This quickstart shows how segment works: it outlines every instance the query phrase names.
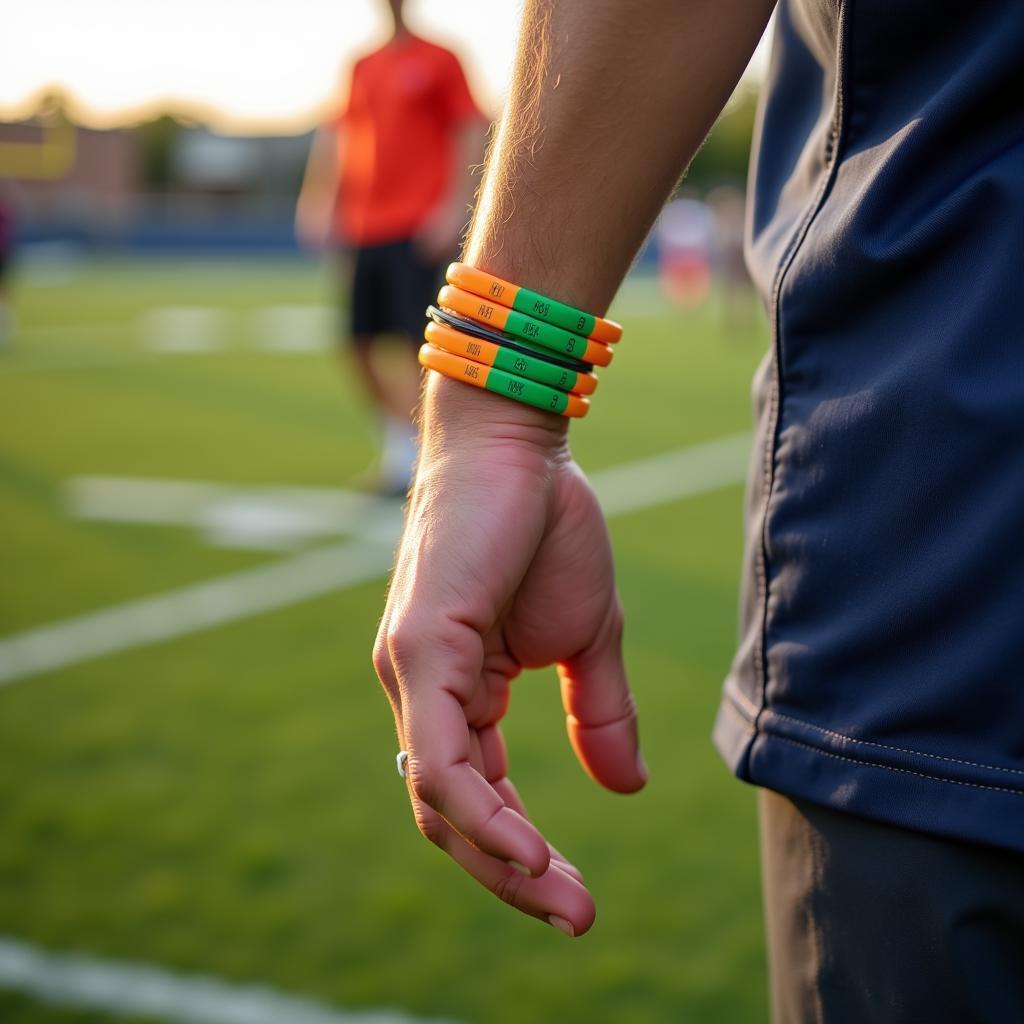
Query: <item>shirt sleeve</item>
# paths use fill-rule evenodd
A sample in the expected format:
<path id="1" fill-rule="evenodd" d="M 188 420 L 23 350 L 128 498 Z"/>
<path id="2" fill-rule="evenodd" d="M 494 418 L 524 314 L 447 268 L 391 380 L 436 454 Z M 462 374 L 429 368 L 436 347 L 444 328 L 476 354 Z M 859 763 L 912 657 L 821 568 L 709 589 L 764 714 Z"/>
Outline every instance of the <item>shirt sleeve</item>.
<path id="1" fill-rule="evenodd" d="M 445 51 L 442 66 L 442 102 L 450 123 L 455 124 L 475 119 L 483 119 L 484 115 L 474 100 L 462 67 L 457 57 L 449 51 Z"/>

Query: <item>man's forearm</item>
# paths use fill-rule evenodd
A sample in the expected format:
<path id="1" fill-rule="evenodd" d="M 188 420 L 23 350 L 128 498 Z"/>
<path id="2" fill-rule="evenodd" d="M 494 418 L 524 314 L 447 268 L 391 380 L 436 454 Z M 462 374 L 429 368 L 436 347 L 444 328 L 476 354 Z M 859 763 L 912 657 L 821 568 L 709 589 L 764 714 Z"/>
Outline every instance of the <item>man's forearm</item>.
<path id="1" fill-rule="evenodd" d="M 596 313 L 603 314 L 660 209 L 730 95 L 762 33 L 774 3 L 765 0 L 528 0 L 526 5 L 511 92 L 489 160 L 466 248 L 467 262 Z"/>
<path id="2" fill-rule="evenodd" d="M 315 133 L 296 206 L 296 225 L 301 239 L 311 245 L 316 238 L 322 245 L 327 235 L 337 199 L 340 173 L 340 136 L 334 131 L 321 126 Z"/>
<path id="3" fill-rule="evenodd" d="M 604 313 L 656 216 L 731 93 L 766 25 L 774 0 L 531 0 L 527 0 L 510 96 L 490 152 L 465 251 L 465 260 L 480 268 L 597 314 Z M 477 437 L 482 429 L 557 446 L 562 443 L 569 421 L 430 374 L 426 384 L 422 413 L 425 455 Z"/>

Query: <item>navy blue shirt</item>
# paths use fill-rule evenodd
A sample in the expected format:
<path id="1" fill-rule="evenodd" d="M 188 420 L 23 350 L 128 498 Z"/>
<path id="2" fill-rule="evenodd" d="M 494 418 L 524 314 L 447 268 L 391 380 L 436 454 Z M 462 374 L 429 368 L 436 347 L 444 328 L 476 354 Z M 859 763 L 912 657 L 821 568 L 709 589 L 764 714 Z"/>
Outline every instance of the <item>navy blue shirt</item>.
<path id="1" fill-rule="evenodd" d="M 715 728 L 716 743 L 735 774 L 757 784 L 903 827 L 1024 850 L 1024 101 L 1024 1 L 1014 0 L 945 4 L 929 0 L 782 0 L 754 158 L 747 262 L 768 306 L 774 342 L 754 384 L 758 434 L 750 477 L 741 638 Z"/>

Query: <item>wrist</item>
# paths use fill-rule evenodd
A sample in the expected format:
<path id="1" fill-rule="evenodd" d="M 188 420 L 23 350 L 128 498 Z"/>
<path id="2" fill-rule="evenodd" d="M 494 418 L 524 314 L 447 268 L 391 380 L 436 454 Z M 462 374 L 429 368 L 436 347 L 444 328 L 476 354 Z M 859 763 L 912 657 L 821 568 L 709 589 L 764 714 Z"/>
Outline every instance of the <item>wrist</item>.
<path id="1" fill-rule="evenodd" d="M 429 451 L 432 446 L 447 446 L 464 442 L 476 444 L 506 441 L 535 448 L 544 453 L 559 454 L 566 451 L 569 421 L 564 417 L 512 401 L 497 394 L 471 387 L 433 372 L 427 372 L 423 391 L 420 416 L 424 450 Z"/>

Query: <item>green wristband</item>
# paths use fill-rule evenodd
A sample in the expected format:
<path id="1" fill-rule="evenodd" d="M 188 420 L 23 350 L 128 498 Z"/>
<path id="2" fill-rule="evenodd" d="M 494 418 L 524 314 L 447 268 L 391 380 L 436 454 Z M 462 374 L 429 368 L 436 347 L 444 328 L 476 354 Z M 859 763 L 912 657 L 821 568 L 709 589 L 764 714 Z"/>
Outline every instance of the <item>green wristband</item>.
<path id="1" fill-rule="evenodd" d="M 585 336 L 589 336 L 593 332 L 595 324 L 594 316 L 557 301 L 545 297 L 529 289 L 520 287 L 512 304 L 512 309 L 516 311 Z"/>
<path id="2" fill-rule="evenodd" d="M 588 346 L 588 339 L 572 333 L 552 324 L 543 322 L 515 310 L 508 313 L 505 325 L 502 329 L 507 333 L 532 344 L 554 352 L 561 353 L 582 359 Z"/>
<path id="3" fill-rule="evenodd" d="M 486 381 L 486 389 L 540 409 L 560 414 L 564 412 L 568 405 L 568 397 L 566 393 L 504 371 L 496 368 L 491 368 Z"/>
<path id="4" fill-rule="evenodd" d="M 493 359 L 492 367 L 565 391 L 576 390 L 580 375 L 574 371 L 514 351 L 501 346 Z"/>

